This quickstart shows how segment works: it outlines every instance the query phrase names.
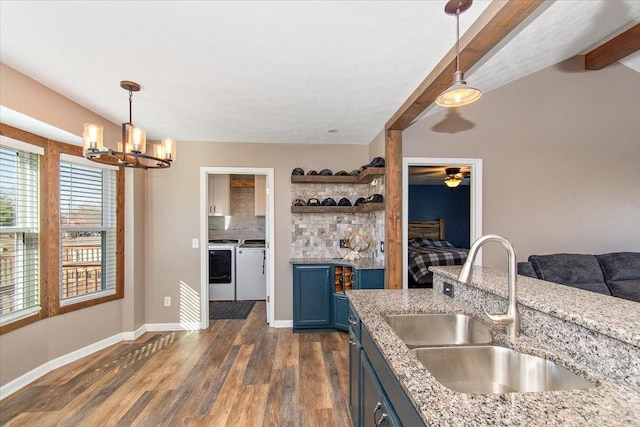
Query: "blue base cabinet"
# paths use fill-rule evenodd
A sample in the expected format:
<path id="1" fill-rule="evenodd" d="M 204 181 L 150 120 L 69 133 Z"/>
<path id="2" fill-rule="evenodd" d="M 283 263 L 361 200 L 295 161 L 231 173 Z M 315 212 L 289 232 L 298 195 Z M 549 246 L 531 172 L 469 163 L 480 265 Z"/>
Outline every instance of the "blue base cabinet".
<path id="1" fill-rule="evenodd" d="M 293 269 L 293 326 L 294 330 L 302 329 L 321 328 L 331 328 L 333 323 L 332 298 L 332 265 L 295 265 Z"/>
<path id="2" fill-rule="evenodd" d="M 355 277 L 354 284 L 356 289 L 384 289 L 384 269 L 361 269 L 355 271 Z"/>
<path id="3" fill-rule="evenodd" d="M 360 321 L 351 304 L 349 304 L 349 313 L 348 317 L 349 329 L 349 392 L 349 408 L 353 426 L 360 426 L 360 395 L 361 383 L 360 385 L 361 371 L 360 373 L 362 347 L 360 341 Z"/>
<path id="4" fill-rule="evenodd" d="M 417 411 L 393 374 L 365 326 L 361 322 L 351 304 L 349 310 L 349 340 L 350 344 L 349 353 L 349 405 L 352 422 L 354 427 L 384 426 L 426 426 Z"/>
<path id="5" fill-rule="evenodd" d="M 344 332 L 349 330 L 348 318 L 349 312 L 349 304 L 347 296 L 343 294 L 333 294 L 333 327 Z"/>
<path id="6" fill-rule="evenodd" d="M 395 412 L 382 388 L 372 367 L 363 351 L 361 357 L 360 371 L 361 375 L 361 391 L 362 401 L 361 426 L 381 426 L 398 427 L 402 426 Z"/>
<path id="7" fill-rule="evenodd" d="M 351 265 L 339 264 L 293 264 L 293 325 L 294 331 L 314 330 L 334 330 L 349 331 L 349 304 L 345 291 L 356 289 L 384 289 L 384 269 L 357 269 Z"/>

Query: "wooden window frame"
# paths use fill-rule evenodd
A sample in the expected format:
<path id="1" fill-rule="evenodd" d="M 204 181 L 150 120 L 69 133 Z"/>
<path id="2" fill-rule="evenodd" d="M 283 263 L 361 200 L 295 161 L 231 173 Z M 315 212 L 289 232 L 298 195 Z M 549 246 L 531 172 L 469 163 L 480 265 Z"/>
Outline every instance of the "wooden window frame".
<path id="1" fill-rule="evenodd" d="M 45 148 L 39 166 L 40 208 L 40 239 L 39 243 L 40 259 L 40 312 L 0 327 L 0 335 L 15 330 L 43 319 L 124 298 L 124 172 L 121 166 L 117 172 L 116 187 L 116 273 L 115 294 L 100 297 L 62 306 L 59 300 L 60 262 L 59 215 L 60 157 L 62 153 L 74 156 L 82 157 L 82 147 L 77 146 L 49 139 L 0 123 L 0 135 Z M 42 254 L 59 254 L 56 256 L 42 256 Z"/>

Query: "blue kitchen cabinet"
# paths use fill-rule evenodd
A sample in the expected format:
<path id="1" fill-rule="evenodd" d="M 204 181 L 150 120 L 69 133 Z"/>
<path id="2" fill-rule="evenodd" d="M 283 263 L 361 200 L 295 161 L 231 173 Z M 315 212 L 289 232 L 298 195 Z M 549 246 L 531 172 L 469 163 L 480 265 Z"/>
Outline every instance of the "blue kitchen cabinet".
<path id="1" fill-rule="evenodd" d="M 384 289 L 384 270 L 380 269 L 357 269 L 353 266 L 336 264 L 334 267 L 334 294 L 333 298 L 334 324 L 334 328 L 343 331 L 347 331 L 349 327 L 348 321 L 349 309 L 349 305 L 344 291 L 355 289 Z"/>
<path id="2" fill-rule="evenodd" d="M 362 399 L 361 403 L 362 411 L 360 421 L 360 426 L 378 426 L 401 427 L 402 425 L 398 418 L 381 385 L 372 366 L 369 362 L 365 353 L 361 351 L 361 361 L 360 365 L 361 381 L 361 393 Z"/>
<path id="3" fill-rule="evenodd" d="M 362 348 L 360 341 L 360 321 L 353 307 L 349 303 L 349 315 L 348 319 L 349 327 L 349 408 L 353 426 L 360 426 L 360 387 L 361 354 Z"/>
<path id="4" fill-rule="evenodd" d="M 332 277 L 333 265 L 304 265 L 296 264 L 293 267 L 293 330 L 332 328 L 333 319 L 332 302 L 333 288 Z"/>
<path id="5" fill-rule="evenodd" d="M 354 289 L 384 289 L 384 269 L 359 269 L 355 271 L 354 285 Z"/>
<path id="6" fill-rule="evenodd" d="M 349 304 L 349 327 L 349 406 L 353 427 L 362 427 L 374 425 L 379 426 L 426 426 L 417 411 L 395 377 L 367 329 L 360 320 L 354 308 Z"/>
<path id="7" fill-rule="evenodd" d="M 327 330 L 334 329 L 348 332 L 349 303 L 345 292 L 354 289 L 384 289 L 384 269 L 357 269 L 351 265 L 343 264 L 293 264 L 293 308 L 294 316 L 293 323 L 294 331 L 307 330 Z"/>
<path id="8" fill-rule="evenodd" d="M 333 324 L 334 328 L 343 331 L 348 331 L 349 327 L 348 321 L 349 309 L 349 304 L 347 296 L 343 294 L 333 294 Z"/>

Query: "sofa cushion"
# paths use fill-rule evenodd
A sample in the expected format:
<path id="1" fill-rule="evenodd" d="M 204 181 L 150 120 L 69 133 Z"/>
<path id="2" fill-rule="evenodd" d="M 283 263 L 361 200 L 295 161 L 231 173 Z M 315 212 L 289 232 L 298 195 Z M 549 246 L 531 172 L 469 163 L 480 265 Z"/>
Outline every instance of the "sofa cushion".
<path id="1" fill-rule="evenodd" d="M 531 255 L 528 259 L 532 264 L 535 271 L 539 279 L 583 289 L 608 295 L 612 295 L 605 282 L 603 273 L 597 258 L 593 255 L 581 254 L 563 254 L 539 255 Z"/>
<path id="2" fill-rule="evenodd" d="M 539 278 L 538 277 L 534 268 L 533 267 L 532 263 L 528 262 L 519 262 L 517 265 L 517 274 L 535 278 Z"/>
<path id="3" fill-rule="evenodd" d="M 632 252 L 620 252 L 618 253 L 610 253 L 596 256 L 599 262 L 604 275 L 605 280 L 611 291 L 613 296 L 640 302 L 640 253 Z"/>

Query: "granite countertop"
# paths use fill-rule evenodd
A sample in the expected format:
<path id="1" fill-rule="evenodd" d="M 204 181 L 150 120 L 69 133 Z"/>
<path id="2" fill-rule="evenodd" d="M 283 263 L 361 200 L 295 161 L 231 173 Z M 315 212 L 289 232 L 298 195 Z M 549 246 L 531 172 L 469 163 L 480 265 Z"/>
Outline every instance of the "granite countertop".
<path id="1" fill-rule="evenodd" d="M 519 275 L 517 279 L 518 304 L 525 305 L 539 311 L 553 316 L 585 327 L 612 337 L 623 342 L 640 347 L 640 303 L 618 298 L 605 296 L 601 294 L 579 290 L 569 286 L 561 285 L 541 280 Z M 473 267 L 472 283 L 474 287 L 503 297 L 508 298 L 507 280 L 505 272 L 489 268 Z M 430 267 L 431 271 L 451 280 L 456 280 L 461 269 L 460 265 L 455 267 Z"/>
<path id="2" fill-rule="evenodd" d="M 552 359 L 597 384 L 594 389 L 525 393 L 485 394 L 470 394 L 455 392 L 441 385 L 415 357 L 391 329 L 382 316 L 388 314 L 411 313 L 465 313 L 483 321 L 463 304 L 433 289 L 410 289 L 406 290 L 354 290 L 347 293 L 363 324 L 367 328 L 396 377 L 427 425 L 491 425 L 508 426 L 519 425 L 540 426 L 559 425 L 568 426 L 599 425 L 636 425 L 640 419 L 640 397 L 637 391 L 609 380 L 595 369 L 579 365 L 561 355 L 555 354 L 548 348 L 525 336 L 512 341 L 497 327 L 491 326 L 494 343 L 528 353 Z M 613 326 L 613 333 L 627 334 L 625 325 Z M 552 305 L 553 299 L 548 298 L 536 302 L 542 306 Z M 456 276 L 460 267 L 447 270 L 447 275 Z M 583 321 L 597 324 L 597 319 L 586 317 Z M 485 268 L 484 276 L 487 280 L 492 274 Z M 534 298 L 525 291 L 522 298 Z M 486 287 L 496 287 L 492 284 L 485 283 Z M 503 289 L 506 296 L 506 281 Z"/>
<path id="3" fill-rule="evenodd" d="M 384 262 L 377 262 L 372 259 L 363 259 L 352 261 L 347 260 L 342 258 L 290 258 L 290 264 L 334 264 L 347 265 L 358 269 L 384 269 Z"/>

